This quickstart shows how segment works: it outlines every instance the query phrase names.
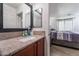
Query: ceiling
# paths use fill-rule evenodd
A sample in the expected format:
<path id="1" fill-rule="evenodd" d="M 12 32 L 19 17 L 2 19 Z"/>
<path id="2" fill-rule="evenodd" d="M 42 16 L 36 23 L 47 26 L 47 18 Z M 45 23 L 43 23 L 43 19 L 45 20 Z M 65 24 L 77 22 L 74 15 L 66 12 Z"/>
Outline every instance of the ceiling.
<path id="1" fill-rule="evenodd" d="M 58 16 L 71 15 L 72 15 L 79 12 L 79 3 L 50 3 L 49 6 L 50 16 L 56 16 L 54 17 Z"/>

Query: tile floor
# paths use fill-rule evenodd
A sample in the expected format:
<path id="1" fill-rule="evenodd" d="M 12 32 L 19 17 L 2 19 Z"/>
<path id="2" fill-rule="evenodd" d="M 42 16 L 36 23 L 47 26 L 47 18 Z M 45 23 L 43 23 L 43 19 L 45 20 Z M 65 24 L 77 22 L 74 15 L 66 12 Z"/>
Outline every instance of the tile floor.
<path id="1" fill-rule="evenodd" d="M 77 50 L 69 48 L 59 46 L 53 45 L 52 44 L 51 49 L 50 53 L 51 51 L 51 56 L 79 56 L 79 50 Z"/>

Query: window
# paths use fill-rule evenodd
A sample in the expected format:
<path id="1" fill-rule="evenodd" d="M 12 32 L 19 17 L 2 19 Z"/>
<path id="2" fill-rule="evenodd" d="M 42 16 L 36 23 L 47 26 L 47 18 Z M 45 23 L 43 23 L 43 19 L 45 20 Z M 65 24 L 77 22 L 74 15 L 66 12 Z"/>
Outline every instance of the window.
<path id="1" fill-rule="evenodd" d="M 58 30 L 61 31 L 72 31 L 73 27 L 72 29 L 73 25 L 73 20 L 71 19 L 66 20 L 62 19 L 64 20 L 59 20 L 58 23 Z"/>
<path id="2" fill-rule="evenodd" d="M 72 31 L 72 20 L 65 20 L 65 24 L 63 25 L 65 25 L 64 30 L 67 31 Z"/>
<path id="3" fill-rule="evenodd" d="M 64 21 L 62 20 L 58 22 L 58 27 L 59 31 L 64 31 Z"/>

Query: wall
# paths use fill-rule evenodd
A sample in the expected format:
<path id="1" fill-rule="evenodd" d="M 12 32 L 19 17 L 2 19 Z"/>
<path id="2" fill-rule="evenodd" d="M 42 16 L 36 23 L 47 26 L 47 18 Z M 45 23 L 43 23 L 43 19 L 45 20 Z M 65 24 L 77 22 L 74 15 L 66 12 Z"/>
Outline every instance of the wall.
<path id="1" fill-rule="evenodd" d="M 49 32 L 49 4 L 47 3 L 36 3 L 35 5 L 34 3 L 33 9 L 34 7 L 33 11 L 34 10 L 41 8 L 43 9 L 42 14 L 42 28 L 35 28 L 32 30 L 41 31 L 45 31 L 45 37 L 46 35 L 45 44 L 45 55 L 50 55 L 50 45 Z"/>
<path id="2" fill-rule="evenodd" d="M 74 15 L 75 17 L 73 20 L 73 32 L 78 33 L 79 35 L 79 26 L 78 28 L 79 24 L 79 12 Z"/>
<path id="3" fill-rule="evenodd" d="M 58 10 L 58 4 L 56 3 L 50 3 L 49 5 L 49 9 L 50 21 L 50 29 L 57 29 L 57 23 L 56 18 Z"/>
<path id="4" fill-rule="evenodd" d="M 16 9 L 8 5 L 4 4 L 3 5 L 3 27 L 6 28 L 18 28 L 17 22 L 17 18 Z"/>
<path id="5" fill-rule="evenodd" d="M 57 29 L 57 21 L 55 17 L 50 17 L 50 29 Z"/>

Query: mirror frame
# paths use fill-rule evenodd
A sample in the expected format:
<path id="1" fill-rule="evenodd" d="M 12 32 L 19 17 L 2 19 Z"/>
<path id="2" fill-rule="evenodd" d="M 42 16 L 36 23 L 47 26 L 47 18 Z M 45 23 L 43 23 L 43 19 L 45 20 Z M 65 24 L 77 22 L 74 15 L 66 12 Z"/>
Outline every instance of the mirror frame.
<path id="1" fill-rule="evenodd" d="M 30 20 L 31 18 L 30 26 L 30 30 L 34 29 L 33 28 L 33 6 L 29 3 L 24 3 L 30 7 Z"/>
<path id="2" fill-rule="evenodd" d="M 0 25 L 0 32 L 11 32 L 24 31 L 29 29 L 26 28 L 5 28 L 4 30 L 3 25 L 3 3 L 0 3 L 0 20 L 1 18 Z M 33 26 L 33 8 L 31 4 L 29 3 L 25 3 L 26 5 L 30 7 L 30 12 L 31 10 L 30 15 L 30 20 L 31 18 L 30 26 L 30 30 L 32 30 Z"/>

